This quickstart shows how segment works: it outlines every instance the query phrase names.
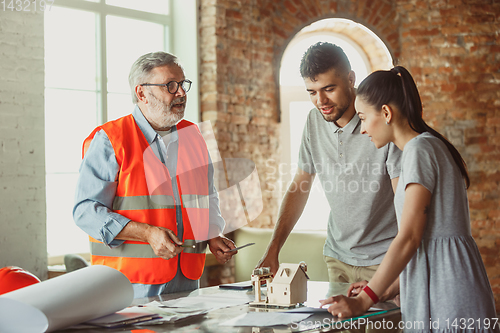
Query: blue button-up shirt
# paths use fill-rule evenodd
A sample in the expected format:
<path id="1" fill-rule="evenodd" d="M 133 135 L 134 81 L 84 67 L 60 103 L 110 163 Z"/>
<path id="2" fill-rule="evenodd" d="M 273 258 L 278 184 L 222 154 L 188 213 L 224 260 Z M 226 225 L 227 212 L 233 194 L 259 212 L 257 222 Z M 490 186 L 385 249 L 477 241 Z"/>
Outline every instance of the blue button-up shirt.
<path id="1" fill-rule="evenodd" d="M 113 202 L 118 184 L 117 179 L 120 167 L 117 163 L 114 150 L 105 132 L 101 130 L 96 133 L 82 162 L 76 191 L 73 215 L 76 224 L 89 235 L 99 241 L 111 247 L 116 247 L 122 244 L 125 240 L 114 239 L 131 219 L 112 211 Z M 136 123 L 141 130 L 156 156 L 166 165 L 172 178 L 176 177 L 178 137 L 175 125 L 172 129 L 169 138 L 168 147 L 164 142 L 163 138 L 153 129 L 140 110 L 137 105 L 132 114 Z M 198 282 L 185 278 L 179 268 L 174 279 L 165 284 L 151 285 L 134 284 L 135 297 L 143 297 L 194 289 L 198 288 Z M 209 203 L 209 224 L 217 226 L 221 232 L 225 224 L 220 212 L 218 195 L 213 182 L 213 165 L 209 163 L 209 188 L 211 189 Z M 182 214 L 179 206 L 176 211 L 178 235 L 182 240 L 183 231 Z M 180 202 L 180 197 L 176 182 L 172 181 L 175 202 Z"/>

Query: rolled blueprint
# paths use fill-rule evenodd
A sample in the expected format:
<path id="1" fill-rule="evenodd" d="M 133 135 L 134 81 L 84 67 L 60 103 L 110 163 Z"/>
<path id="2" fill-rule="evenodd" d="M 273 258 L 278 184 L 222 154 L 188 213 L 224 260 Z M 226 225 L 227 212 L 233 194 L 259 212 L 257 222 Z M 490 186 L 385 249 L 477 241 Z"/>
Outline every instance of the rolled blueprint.
<path id="1" fill-rule="evenodd" d="M 5 333 L 17 332 L 34 333 L 50 332 L 114 313 L 130 305 L 133 299 L 134 292 L 131 284 L 125 275 L 115 269 L 105 266 L 96 265 L 77 270 L 43 282 L 10 292 L 0 296 L 0 332 Z"/>

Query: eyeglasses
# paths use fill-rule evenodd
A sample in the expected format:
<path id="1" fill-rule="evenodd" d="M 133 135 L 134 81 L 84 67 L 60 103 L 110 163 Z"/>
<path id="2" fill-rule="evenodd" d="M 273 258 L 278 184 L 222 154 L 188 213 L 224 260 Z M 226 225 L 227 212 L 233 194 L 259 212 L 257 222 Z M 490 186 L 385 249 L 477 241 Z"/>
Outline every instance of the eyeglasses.
<path id="1" fill-rule="evenodd" d="M 191 81 L 187 79 L 177 82 L 178 81 L 171 81 L 165 84 L 157 84 L 149 83 L 139 84 L 142 86 L 155 86 L 166 87 L 167 89 L 170 94 L 174 94 L 178 91 L 179 87 L 183 87 L 182 88 L 186 93 L 190 90 L 192 83 L 192 81 Z"/>

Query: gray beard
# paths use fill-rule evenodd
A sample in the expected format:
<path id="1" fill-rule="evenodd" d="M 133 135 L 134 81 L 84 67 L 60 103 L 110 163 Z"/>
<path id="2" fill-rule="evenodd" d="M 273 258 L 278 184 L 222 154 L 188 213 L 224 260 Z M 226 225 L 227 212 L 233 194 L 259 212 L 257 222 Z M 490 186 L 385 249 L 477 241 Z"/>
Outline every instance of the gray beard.
<path id="1" fill-rule="evenodd" d="M 151 97 L 150 107 L 156 114 L 160 115 L 158 121 L 162 128 L 171 127 L 178 123 L 184 116 L 185 107 L 182 110 L 182 112 L 175 112 L 171 110 L 173 105 L 181 103 L 185 101 L 185 98 L 179 98 L 174 100 L 168 105 L 163 104 L 159 99 L 157 99 L 155 95 L 151 93 Z"/>

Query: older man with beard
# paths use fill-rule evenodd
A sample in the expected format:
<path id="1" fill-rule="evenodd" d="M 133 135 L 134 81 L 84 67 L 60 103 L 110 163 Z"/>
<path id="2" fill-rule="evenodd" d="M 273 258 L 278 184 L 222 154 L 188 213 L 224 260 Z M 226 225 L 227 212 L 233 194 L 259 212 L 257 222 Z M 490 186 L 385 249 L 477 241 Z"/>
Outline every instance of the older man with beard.
<path id="1" fill-rule="evenodd" d="M 204 267 L 206 240 L 219 263 L 226 263 L 236 251 L 227 252 L 235 247 L 233 242 L 220 234 L 225 224 L 220 212 L 218 198 L 213 182 L 213 169 L 207 147 L 196 125 L 183 119 L 187 97 L 191 85 L 176 57 L 166 52 L 156 52 L 143 55 L 133 64 L 128 78 L 135 108 L 131 114 L 97 127 L 84 142 L 83 149 L 84 158 L 80 170 L 73 213 L 75 223 L 90 236 L 91 259 L 93 264 L 107 265 L 121 271 L 132 282 L 136 298 L 196 289 Z"/>

